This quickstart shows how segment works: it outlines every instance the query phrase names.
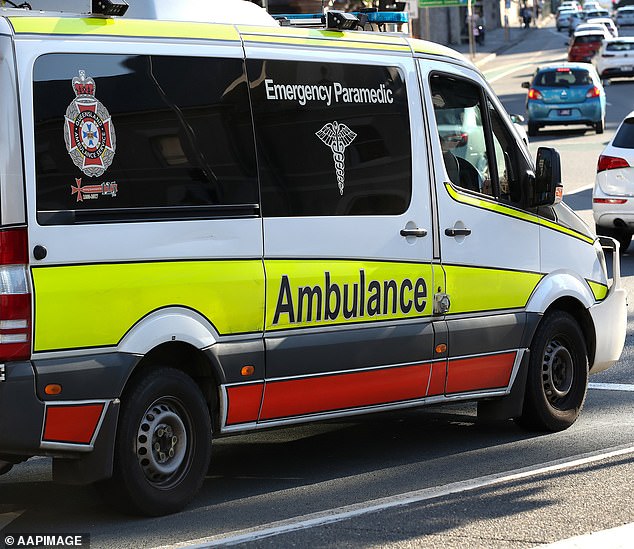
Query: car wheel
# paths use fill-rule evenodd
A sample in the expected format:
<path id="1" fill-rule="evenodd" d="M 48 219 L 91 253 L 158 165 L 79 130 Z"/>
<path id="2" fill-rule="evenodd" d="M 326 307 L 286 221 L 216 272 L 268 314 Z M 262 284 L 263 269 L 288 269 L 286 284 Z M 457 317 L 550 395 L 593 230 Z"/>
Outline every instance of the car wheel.
<path id="1" fill-rule="evenodd" d="M 209 409 L 200 389 L 190 377 L 177 369 L 161 367 L 138 377 L 122 398 L 121 409 L 115 445 L 113 477 L 97 483 L 96 487 L 108 501 L 127 512 L 149 516 L 159 516 L 175 512 L 183 508 L 194 496 L 202 484 L 209 465 L 211 446 L 211 423 Z"/>
<path id="2" fill-rule="evenodd" d="M 596 134 L 602 134 L 604 131 L 604 121 L 602 118 L 601 120 L 595 123 L 595 128 Z"/>
<path id="3" fill-rule="evenodd" d="M 614 238 L 619 242 L 620 246 L 620 253 L 625 253 L 629 247 L 631 243 L 632 239 L 632 234 L 621 231 L 616 231 Z"/>
<path id="4" fill-rule="evenodd" d="M 546 315 L 538 327 L 530 348 L 529 368 L 522 416 L 515 421 L 527 429 L 541 431 L 561 431 L 572 425 L 578 417 L 586 398 L 588 378 L 588 360 L 584 336 L 579 325 L 571 314 L 563 311 L 554 311 Z"/>
<path id="5" fill-rule="evenodd" d="M 528 122 L 528 124 L 527 133 L 529 137 L 532 137 L 537 135 L 539 127 L 536 123 Z"/>

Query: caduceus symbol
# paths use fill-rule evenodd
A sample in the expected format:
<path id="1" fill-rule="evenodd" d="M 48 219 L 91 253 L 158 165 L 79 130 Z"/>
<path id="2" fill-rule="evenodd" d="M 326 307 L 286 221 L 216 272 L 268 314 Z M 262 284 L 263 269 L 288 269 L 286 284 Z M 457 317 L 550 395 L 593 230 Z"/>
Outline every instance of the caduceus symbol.
<path id="1" fill-rule="evenodd" d="M 357 134 L 345 125 L 335 121 L 332 123 L 328 123 L 321 128 L 316 134 L 322 142 L 331 148 L 333 155 L 338 186 L 341 196 L 344 191 L 345 167 L 345 161 L 344 152 L 346 147 L 356 138 Z"/>

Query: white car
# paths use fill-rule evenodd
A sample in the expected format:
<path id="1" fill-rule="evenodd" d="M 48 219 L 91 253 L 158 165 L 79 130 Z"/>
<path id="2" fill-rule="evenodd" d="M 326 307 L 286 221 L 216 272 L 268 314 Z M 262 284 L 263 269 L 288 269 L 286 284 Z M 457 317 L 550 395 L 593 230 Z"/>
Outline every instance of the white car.
<path id="1" fill-rule="evenodd" d="M 602 79 L 617 77 L 630 77 L 634 76 L 634 37 L 621 37 L 619 38 L 611 38 L 604 40 L 599 50 L 593 59 L 593 63 Z"/>
<path id="2" fill-rule="evenodd" d="M 611 18 L 607 17 L 598 17 L 596 18 L 587 18 L 585 22 L 587 24 L 599 24 L 604 26 L 609 32 L 612 37 L 617 37 L 619 33 L 618 34 L 618 29 L 614 22 Z"/>
<path id="3" fill-rule="evenodd" d="M 614 136 L 602 152 L 598 160 L 597 173 L 593 193 L 593 212 L 597 233 L 614 237 L 620 242 L 622 253 L 627 249 L 631 241 L 634 230 L 634 111 L 631 111 L 621 123 Z"/>
<path id="4" fill-rule="evenodd" d="M 634 6 L 626 6 L 617 9 L 615 19 L 618 27 L 634 25 Z"/>
<path id="5" fill-rule="evenodd" d="M 573 9 L 564 9 L 558 13 L 556 21 L 556 25 L 557 31 L 559 31 L 564 28 L 568 28 L 570 24 L 571 18 L 572 15 L 578 13 Z"/>
<path id="6" fill-rule="evenodd" d="M 578 26 L 575 30 L 574 35 L 581 34 L 588 31 L 595 33 L 600 33 L 604 35 L 604 39 L 609 39 L 613 37 L 604 25 L 598 24 L 591 24 L 585 23 Z"/>

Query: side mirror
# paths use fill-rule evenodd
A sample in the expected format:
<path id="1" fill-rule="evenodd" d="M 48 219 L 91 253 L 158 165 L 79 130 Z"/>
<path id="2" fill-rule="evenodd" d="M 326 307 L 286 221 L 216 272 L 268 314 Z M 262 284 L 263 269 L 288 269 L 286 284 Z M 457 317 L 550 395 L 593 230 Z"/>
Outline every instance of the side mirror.
<path id="1" fill-rule="evenodd" d="M 537 150 L 536 169 L 531 196 L 531 206 L 537 206 L 552 205 L 561 202 L 563 195 L 563 185 L 561 182 L 561 165 L 560 156 L 557 150 L 553 148 L 541 147 Z"/>
<path id="2" fill-rule="evenodd" d="M 600 82 L 602 82 L 603 87 L 607 87 L 607 86 L 611 85 L 611 80 L 609 79 L 604 79 Z"/>
<path id="3" fill-rule="evenodd" d="M 527 89 L 531 88 L 530 87 L 530 82 L 522 82 L 521 87 Z"/>

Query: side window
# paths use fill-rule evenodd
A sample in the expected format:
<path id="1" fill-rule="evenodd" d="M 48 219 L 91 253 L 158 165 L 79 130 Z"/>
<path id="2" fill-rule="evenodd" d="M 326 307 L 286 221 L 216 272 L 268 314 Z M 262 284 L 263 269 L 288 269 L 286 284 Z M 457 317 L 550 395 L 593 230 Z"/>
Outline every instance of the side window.
<path id="1" fill-rule="evenodd" d="M 473 191 L 493 196 L 493 190 L 485 134 L 484 117 L 486 112 L 483 106 L 480 88 L 475 84 L 448 75 L 434 74 L 430 80 L 433 106 L 447 174 L 452 182 L 457 186 Z"/>
<path id="2" fill-rule="evenodd" d="M 34 68 L 35 153 L 38 221 L 42 224 L 58 224 L 156 219 L 202 218 L 257 214 L 259 202 L 253 133 L 243 61 L 239 59 L 130 55 L 84 54 L 50 54 L 38 58 Z"/>
<path id="3" fill-rule="evenodd" d="M 247 60 L 247 70 L 252 99 L 262 194 L 263 216 L 293 216 L 396 215 L 406 211 L 410 204 L 412 179 L 411 141 L 406 87 L 403 75 L 398 67 L 312 62 Z"/>
<path id="4" fill-rule="evenodd" d="M 519 204 L 522 198 L 519 162 L 518 156 L 519 152 L 516 141 L 511 133 L 505 125 L 500 115 L 489 100 L 487 101 L 489 109 L 493 138 L 495 160 L 499 189 L 499 200 L 515 204 Z"/>

